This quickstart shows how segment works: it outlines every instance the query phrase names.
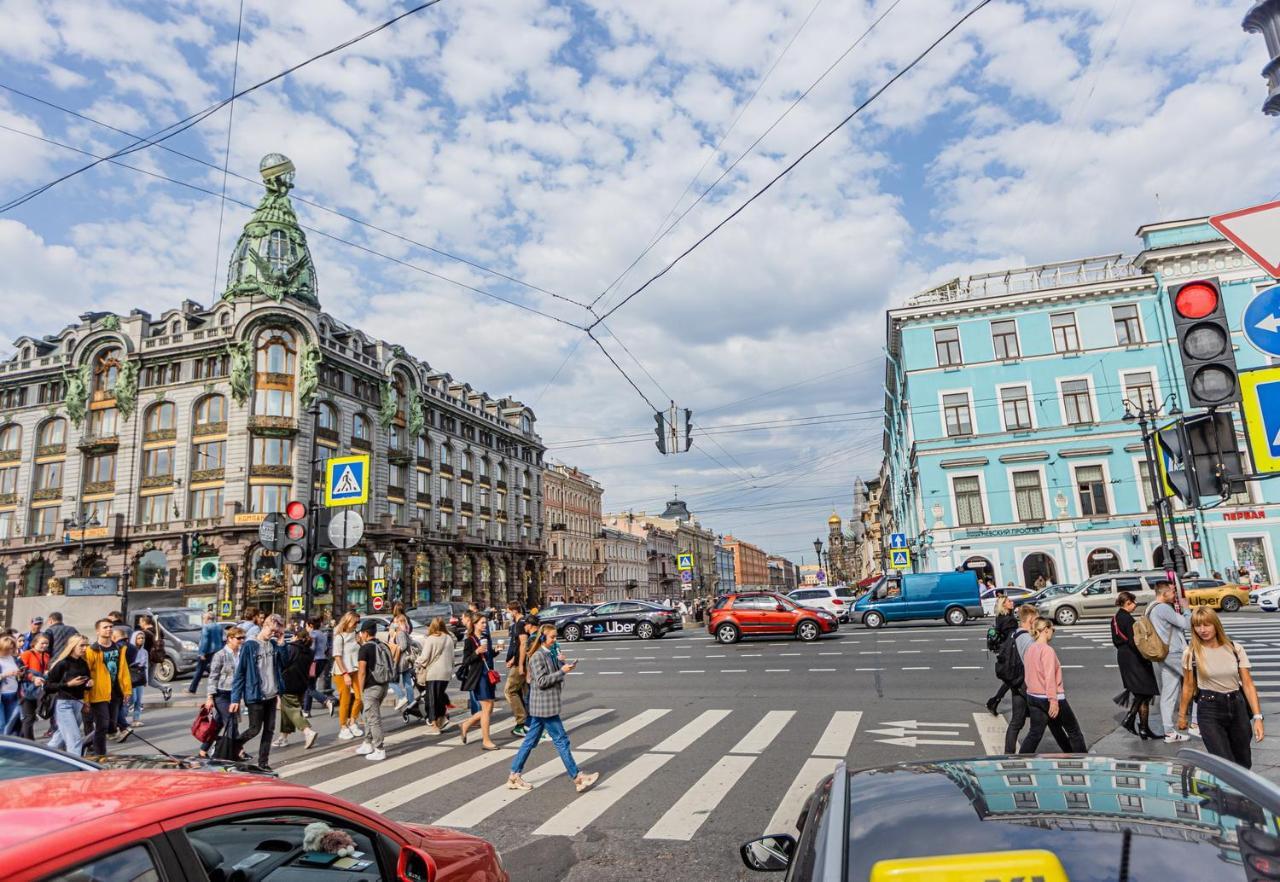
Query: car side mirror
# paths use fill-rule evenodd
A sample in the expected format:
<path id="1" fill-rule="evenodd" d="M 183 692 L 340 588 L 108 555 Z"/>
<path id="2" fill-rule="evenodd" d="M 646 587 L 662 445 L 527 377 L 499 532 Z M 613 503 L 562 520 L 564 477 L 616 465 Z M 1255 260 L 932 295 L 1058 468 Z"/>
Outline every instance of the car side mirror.
<path id="1" fill-rule="evenodd" d="M 780 872 L 788 868 L 796 846 L 796 839 L 786 833 L 761 837 L 742 844 L 739 851 L 746 867 L 751 870 L 765 872 Z"/>
<path id="2" fill-rule="evenodd" d="M 435 882 L 437 875 L 437 867 L 432 857 L 427 852 L 417 847 L 407 845 L 402 847 L 399 856 L 397 868 L 397 879 L 401 882 Z"/>

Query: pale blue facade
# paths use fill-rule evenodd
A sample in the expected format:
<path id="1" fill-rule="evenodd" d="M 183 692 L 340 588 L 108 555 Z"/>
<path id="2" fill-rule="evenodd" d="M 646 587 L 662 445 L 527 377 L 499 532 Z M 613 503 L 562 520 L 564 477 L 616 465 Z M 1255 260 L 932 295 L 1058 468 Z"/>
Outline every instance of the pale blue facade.
<path id="1" fill-rule="evenodd" d="M 1271 280 L 1202 220 L 1150 225 L 1138 231 L 1144 250 L 1132 261 L 1116 255 L 973 277 L 922 293 L 888 315 L 884 498 L 890 522 L 913 540 L 913 568 L 946 570 L 968 565 L 993 577 L 998 583 L 1075 582 L 1097 572 L 1151 567 L 1159 564 L 1159 536 L 1151 512 L 1141 439 L 1135 423 L 1124 421 L 1125 400 L 1187 405 L 1165 286 L 1211 276 L 1220 279 L 1229 315 L 1236 324 L 1249 298 Z M 1178 541 L 1185 549 L 1199 539 L 1205 558 L 1190 563 L 1200 574 L 1227 573 L 1242 562 L 1265 583 L 1275 579 L 1279 485 L 1251 483 L 1248 494 L 1209 512 L 1179 512 Z M 1247 344 L 1236 327 L 1237 359 L 1241 369 L 1265 364 L 1267 359 Z"/>

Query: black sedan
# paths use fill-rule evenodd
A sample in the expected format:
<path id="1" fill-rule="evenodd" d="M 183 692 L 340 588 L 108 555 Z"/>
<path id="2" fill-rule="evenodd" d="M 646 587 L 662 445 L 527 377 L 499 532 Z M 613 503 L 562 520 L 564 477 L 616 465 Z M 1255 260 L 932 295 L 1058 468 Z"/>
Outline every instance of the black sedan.
<path id="1" fill-rule="evenodd" d="M 568 616 L 555 622 L 559 637 L 566 642 L 616 636 L 633 636 L 642 639 L 660 638 L 669 632 L 682 630 L 681 618 L 677 611 L 660 605 L 641 601 L 616 601 L 598 605 L 588 611 Z"/>
<path id="2" fill-rule="evenodd" d="M 977 880 L 1043 879 L 1047 882 L 1098 882 L 1125 879 L 1208 880 L 1238 882 L 1280 878 L 1276 857 L 1280 855 L 1280 788 L 1231 762 L 1194 750 L 1182 750 L 1176 758 L 1081 755 L 995 756 L 972 759 L 913 762 L 849 773 L 843 762 L 817 786 L 795 822 L 800 832 L 777 833 L 744 843 L 740 854 L 748 869 L 786 873 L 788 882 Z"/>

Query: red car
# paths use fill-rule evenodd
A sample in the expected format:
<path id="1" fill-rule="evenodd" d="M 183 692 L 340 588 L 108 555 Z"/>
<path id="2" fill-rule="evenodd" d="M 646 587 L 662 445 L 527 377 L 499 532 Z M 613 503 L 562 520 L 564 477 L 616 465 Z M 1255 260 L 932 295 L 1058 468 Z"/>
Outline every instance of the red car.
<path id="1" fill-rule="evenodd" d="M 480 838 L 446 829 L 395 822 L 359 806 L 309 788 L 265 777 L 223 773 L 129 770 L 53 774 L 8 781 L 0 789 L 0 878 L 7 882 L 93 880 L 148 880 L 152 882 L 221 882 L 232 879 L 257 880 L 340 879 L 346 882 L 447 882 L 451 880 L 510 882 L 494 847 Z M 303 849 L 305 828 L 318 821 L 354 841 L 355 856 Z"/>
<path id="2" fill-rule="evenodd" d="M 825 610 L 800 606 L 785 596 L 770 592 L 750 592 L 725 595 L 718 600 L 707 621 L 708 630 L 719 643 L 727 644 L 736 642 L 744 636 L 759 635 L 793 635 L 806 642 L 816 640 L 821 636 L 838 630 L 838 622 L 835 616 Z"/>

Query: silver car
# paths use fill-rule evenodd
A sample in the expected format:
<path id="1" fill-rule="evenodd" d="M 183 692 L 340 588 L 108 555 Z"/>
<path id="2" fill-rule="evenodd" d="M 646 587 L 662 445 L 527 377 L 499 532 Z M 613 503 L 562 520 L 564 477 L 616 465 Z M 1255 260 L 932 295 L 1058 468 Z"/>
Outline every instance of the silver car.
<path id="1" fill-rule="evenodd" d="M 1167 580 L 1163 570 L 1114 572 L 1091 577 L 1073 588 L 1070 592 L 1055 596 L 1037 605 L 1042 616 L 1052 619 L 1057 624 L 1063 626 L 1074 624 L 1081 617 L 1109 617 L 1115 614 L 1117 595 L 1123 590 L 1133 594 L 1140 608 L 1155 599 L 1154 584 Z"/>

